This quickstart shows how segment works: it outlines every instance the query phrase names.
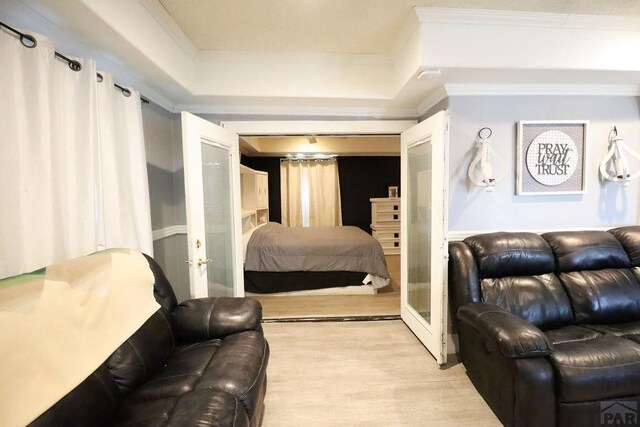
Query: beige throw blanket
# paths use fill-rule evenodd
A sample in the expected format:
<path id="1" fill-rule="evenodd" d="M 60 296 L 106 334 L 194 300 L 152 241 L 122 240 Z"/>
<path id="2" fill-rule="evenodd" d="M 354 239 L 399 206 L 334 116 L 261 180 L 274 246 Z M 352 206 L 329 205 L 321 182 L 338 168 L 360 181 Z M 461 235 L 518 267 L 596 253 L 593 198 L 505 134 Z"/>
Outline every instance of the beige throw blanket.
<path id="1" fill-rule="evenodd" d="M 75 259 L 48 267 L 44 273 L 18 276 L 0 281 L 0 426 L 21 426 L 30 423 L 72 390 L 93 372 L 159 308 L 153 296 L 153 276 L 143 255 L 129 250 L 111 250 Z"/>

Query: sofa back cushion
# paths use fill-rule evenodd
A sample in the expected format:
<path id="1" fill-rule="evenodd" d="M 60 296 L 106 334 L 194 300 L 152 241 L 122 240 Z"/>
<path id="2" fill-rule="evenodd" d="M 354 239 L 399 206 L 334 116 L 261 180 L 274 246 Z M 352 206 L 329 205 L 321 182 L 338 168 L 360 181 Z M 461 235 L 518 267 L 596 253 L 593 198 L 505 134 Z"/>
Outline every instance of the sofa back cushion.
<path id="1" fill-rule="evenodd" d="M 152 376 L 157 370 L 163 366 L 175 349 L 175 342 L 168 312 L 161 308 L 139 329 L 112 354 L 106 362 L 108 368 L 115 381 L 120 392 L 125 396 L 138 387 Z"/>
<path id="2" fill-rule="evenodd" d="M 481 282 L 482 301 L 502 307 L 542 329 L 554 329 L 572 323 L 573 317 L 570 302 L 557 276 L 551 272 L 547 274 L 530 276 L 515 276 L 496 278 L 485 278 Z"/>
<path id="3" fill-rule="evenodd" d="M 632 267 L 640 267 L 640 226 L 629 226 L 627 227 L 620 227 L 609 231 L 620 243 L 629 257 Z"/>
<path id="4" fill-rule="evenodd" d="M 471 248 L 479 270 L 481 298 L 483 302 L 504 308 L 543 329 L 549 329 L 572 323 L 573 317 L 570 301 L 555 273 L 556 266 L 553 252 L 547 242 L 539 235 L 532 233 L 512 233 L 499 232 L 468 237 L 464 242 Z"/>
<path id="5" fill-rule="evenodd" d="M 471 236 L 463 241 L 472 249 L 481 277 L 492 277 L 521 276 L 545 274 L 555 271 L 555 263 L 554 256 L 547 242 L 538 235 L 533 233 L 519 233 L 497 232 Z"/>
<path id="6" fill-rule="evenodd" d="M 557 257 L 561 280 L 569 296 L 577 323 L 607 323 L 640 320 L 640 284 L 631 270 L 631 261 L 621 243 L 610 233 L 602 231 L 581 231 L 579 232 L 564 232 L 548 233 L 543 235 L 553 249 Z"/>

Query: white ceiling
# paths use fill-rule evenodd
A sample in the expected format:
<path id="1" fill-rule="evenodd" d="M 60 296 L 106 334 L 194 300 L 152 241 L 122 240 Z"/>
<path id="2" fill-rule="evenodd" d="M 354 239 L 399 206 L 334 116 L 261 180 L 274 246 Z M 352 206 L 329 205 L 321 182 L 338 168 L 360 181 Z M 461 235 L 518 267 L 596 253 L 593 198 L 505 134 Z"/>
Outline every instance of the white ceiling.
<path id="1" fill-rule="evenodd" d="M 390 51 L 402 26 L 406 24 L 415 6 L 523 11 L 605 15 L 640 15 L 640 0 L 537 0 L 533 1 L 517 0 L 158 0 L 184 33 L 199 50 L 211 50 L 304 53 L 378 54 Z"/>
<path id="2" fill-rule="evenodd" d="M 332 117 L 413 119 L 423 116 L 447 96 L 484 95 L 567 95 L 638 96 L 640 92 L 640 0 L 439 0 L 138 0 L 116 1 L 76 0 L 0 0 L 2 20 L 51 38 L 61 52 L 95 59 L 101 70 L 111 73 L 118 82 L 139 89 L 143 95 L 172 112 L 184 111 L 247 119 L 267 116 L 276 119 Z M 420 79 L 422 70 L 439 72 Z M 419 7 L 415 6 L 451 6 L 455 8 Z"/>

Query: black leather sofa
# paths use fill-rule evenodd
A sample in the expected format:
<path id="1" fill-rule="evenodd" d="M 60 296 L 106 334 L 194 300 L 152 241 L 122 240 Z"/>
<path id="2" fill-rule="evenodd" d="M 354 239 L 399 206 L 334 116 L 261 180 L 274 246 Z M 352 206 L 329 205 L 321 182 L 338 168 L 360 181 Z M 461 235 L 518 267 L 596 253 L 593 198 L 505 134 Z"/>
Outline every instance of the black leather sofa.
<path id="1" fill-rule="evenodd" d="M 470 379 L 503 424 L 510 426 L 582 426 L 621 425 L 637 425 L 640 396 L 640 227 L 616 228 L 609 231 L 557 232 L 540 235 L 529 233 L 495 233 L 473 236 L 449 246 L 449 285 L 451 310 L 458 335 L 460 355 Z"/>
<path id="2" fill-rule="evenodd" d="M 155 278 L 154 290 L 156 299 L 161 307 L 141 328 L 117 349 L 98 369 L 71 392 L 33 422 L 31 426 L 200 426 L 204 427 L 259 426 L 262 421 L 269 349 L 261 328 L 261 306 L 256 300 L 241 298 L 209 298 L 189 300 L 179 304 L 169 282 L 156 262 L 147 257 Z"/>

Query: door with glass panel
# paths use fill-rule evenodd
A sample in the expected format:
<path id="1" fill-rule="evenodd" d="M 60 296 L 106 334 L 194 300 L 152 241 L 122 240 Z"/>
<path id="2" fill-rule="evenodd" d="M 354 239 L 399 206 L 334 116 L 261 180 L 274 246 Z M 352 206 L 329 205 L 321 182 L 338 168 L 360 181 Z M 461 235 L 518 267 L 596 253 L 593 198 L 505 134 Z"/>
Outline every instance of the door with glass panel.
<path id="1" fill-rule="evenodd" d="M 213 296 L 244 296 L 244 287 L 242 269 L 242 244 L 240 210 L 240 192 L 239 151 L 238 135 L 184 111 L 181 116 L 182 126 L 187 222 L 188 258 L 191 296 L 195 298 Z"/>
<path id="2" fill-rule="evenodd" d="M 448 125 L 448 115 L 446 111 L 441 111 L 402 133 L 401 140 L 401 310 L 402 319 L 440 364 L 446 363 L 447 349 L 447 289 L 445 283 L 448 251 L 447 244 L 447 184 L 449 179 L 447 163 Z"/>

